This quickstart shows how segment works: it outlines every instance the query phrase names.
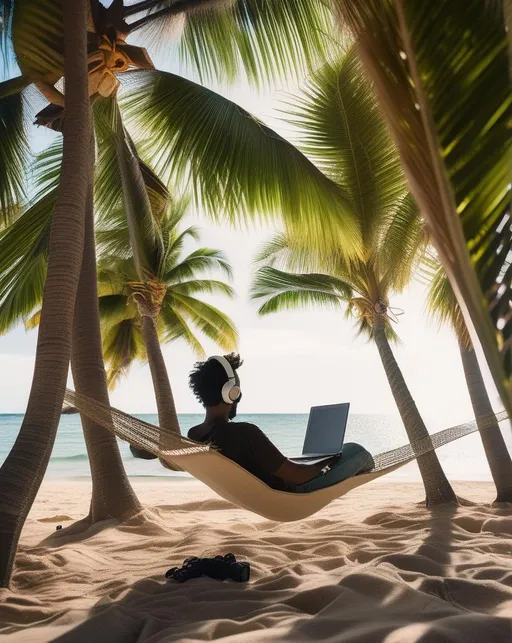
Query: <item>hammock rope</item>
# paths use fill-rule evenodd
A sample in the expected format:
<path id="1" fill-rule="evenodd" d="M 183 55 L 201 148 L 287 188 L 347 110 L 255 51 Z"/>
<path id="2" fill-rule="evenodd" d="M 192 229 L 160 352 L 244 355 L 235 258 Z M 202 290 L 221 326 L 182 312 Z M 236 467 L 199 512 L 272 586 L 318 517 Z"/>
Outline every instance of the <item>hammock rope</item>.
<path id="1" fill-rule="evenodd" d="M 115 434 L 120 438 L 155 455 L 172 461 L 173 456 L 179 457 L 189 454 L 207 453 L 213 449 L 209 446 L 197 443 L 183 436 L 175 434 L 116 409 L 68 389 L 65 396 L 65 402 Z M 509 418 L 508 413 L 504 410 L 498 413 L 457 425 L 432 434 L 415 442 L 373 456 L 374 464 L 372 471 L 381 471 L 409 461 L 477 431 L 486 429 Z M 166 448 L 161 448 L 162 433 L 164 431 Z"/>

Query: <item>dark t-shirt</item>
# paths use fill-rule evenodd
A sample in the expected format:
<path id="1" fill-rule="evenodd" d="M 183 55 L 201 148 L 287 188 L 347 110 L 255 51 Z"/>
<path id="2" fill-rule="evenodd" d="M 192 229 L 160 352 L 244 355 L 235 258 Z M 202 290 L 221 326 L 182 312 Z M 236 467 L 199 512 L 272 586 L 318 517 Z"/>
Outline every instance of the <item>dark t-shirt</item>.
<path id="1" fill-rule="evenodd" d="M 273 488 L 278 489 L 285 489 L 284 482 L 274 474 L 287 459 L 255 424 L 243 422 L 217 422 L 210 426 L 199 425 L 191 428 L 188 433 L 188 438 L 199 442 L 210 443 L 218 448 L 223 455 L 234 461 Z"/>

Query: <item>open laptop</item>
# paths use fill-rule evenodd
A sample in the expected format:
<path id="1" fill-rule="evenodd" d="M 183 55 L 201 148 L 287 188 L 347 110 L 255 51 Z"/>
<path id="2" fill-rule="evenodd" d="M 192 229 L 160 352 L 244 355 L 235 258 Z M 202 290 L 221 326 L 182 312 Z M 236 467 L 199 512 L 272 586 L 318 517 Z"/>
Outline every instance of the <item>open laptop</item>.
<path id="1" fill-rule="evenodd" d="M 312 463 L 341 453 L 345 435 L 350 405 L 349 403 L 318 406 L 311 408 L 301 456 L 289 458 L 293 461 Z"/>

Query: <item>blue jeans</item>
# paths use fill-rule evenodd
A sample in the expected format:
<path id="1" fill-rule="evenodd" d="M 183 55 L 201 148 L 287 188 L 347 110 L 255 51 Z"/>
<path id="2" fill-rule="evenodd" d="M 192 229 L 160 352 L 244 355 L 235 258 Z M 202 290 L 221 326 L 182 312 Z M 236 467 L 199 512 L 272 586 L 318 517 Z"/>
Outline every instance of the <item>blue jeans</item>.
<path id="1" fill-rule="evenodd" d="M 306 483 L 296 486 L 293 491 L 299 493 L 305 493 L 331 486 L 365 471 L 369 470 L 373 467 L 374 463 L 373 459 L 370 453 L 360 445 L 356 443 L 348 443 L 343 446 L 342 456 L 327 473 L 319 475 Z"/>

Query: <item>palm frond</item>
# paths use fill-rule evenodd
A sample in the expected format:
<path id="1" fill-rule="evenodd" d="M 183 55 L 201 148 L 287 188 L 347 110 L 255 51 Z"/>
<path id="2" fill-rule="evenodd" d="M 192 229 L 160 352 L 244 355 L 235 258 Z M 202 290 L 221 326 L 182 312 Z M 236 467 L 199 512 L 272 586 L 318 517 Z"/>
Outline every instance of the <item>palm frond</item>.
<path id="1" fill-rule="evenodd" d="M 108 221 L 102 218 L 97 227 L 96 236 L 98 250 L 102 261 L 106 262 L 115 263 L 121 260 L 130 260 L 132 268 L 133 266 L 133 252 L 130 243 L 130 237 L 124 213 L 124 207 L 122 206 L 115 210 L 111 211 L 111 216 Z M 136 273 L 134 269 L 130 272 Z"/>
<path id="2" fill-rule="evenodd" d="M 191 253 L 176 265 L 170 266 L 170 269 L 164 274 L 164 281 L 170 285 L 177 283 L 185 279 L 195 278 L 198 272 L 213 270 L 217 269 L 223 272 L 227 277 L 231 279 L 233 275 L 232 269 L 223 252 L 214 249 L 206 248 L 199 248 Z"/>
<path id="3" fill-rule="evenodd" d="M 178 261 L 187 239 L 199 241 L 200 237 L 199 229 L 195 226 L 190 226 L 179 233 L 175 228 L 170 230 L 170 217 L 165 224 L 167 229 L 163 231 L 164 240 L 167 248 L 166 253 L 165 263 L 167 266 L 172 265 Z"/>
<path id="4" fill-rule="evenodd" d="M 375 83 L 383 111 L 398 146 L 412 192 L 428 223 L 434 244 L 470 326 L 478 337 L 504 404 L 512 413 L 512 317 L 509 313 L 512 302 L 512 287 L 501 280 L 509 268 L 507 248 L 512 236 L 510 214 L 510 179 L 511 153 L 509 129 L 512 106 L 509 79 L 509 52 L 504 22 L 489 11 L 485 2 L 470 0 L 462 5 L 445 0 L 436 3 L 435 12 L 430 5 L 409 0 L 365 0 L 355 3 L 345 0 L 336 0 L 344 24 L 355 34 L 364 64 Z M 493 253 L 492 249 L 497 240 L 501 252 Z"/>
<path id="5" fill-rule="evenodd" d="M 46 255 L 48 247 L 51 221 L 57 197 L 56 189 L 45 195 L 37 201 L 7 229 L 0 235 L 0 316 L 2 320 L 0 327 L 0 333 L 4 333 L 17 323 L 25 319 L 41 302 L 46 272 Z"/>
<path id="6" fill-rule="evenodd" d="M 0 277 L 0 335 L 5 334 L 19 323 L 28 319 L 32 314 L 34 310 L 42 301 L 47 269 L 46 255 L 39 254 L 24 262 L 23 266 Z"/>
<path id="7" fill-rule="evenodd" d="M 173 305 L 171 298 L 167 298 L 164 302 L 161 310 L 160 319 L 161 323 L 159 328 L 163 341 L 170 342 L 174 341 L 178 339 L 183 339 L 199 358 L 205 357 L 206 353 L 198 338 L 192 330 L 188 322 L 183 315 L 180 314 Z"/>
<path id="8" fill-rule="evenodd" d="M 379 254 L 379 259 L 381 263 L 381 270 L 384 277 L 386 289 L 391 289 L 396 292 L 400 292 L 410 283 L 412 274 L 420 261 L 428 243 L 428 236 L 425 225 L 415 201 L 411 194 L 407 193 L 387 215 L 388 220 L 384 226 L 384 233 L 380 241 L 382 250 Z"/>
<path id="9" fill-rule="evenodd" d="M 223 349 L 227 351 L 231 351 L 235 349 L 238 343 L 238 334 L 235 326 L 233 322 L 230 318 L 217 308 L 207 303 L 190 296 L 172 292 L 173 305 L 176 311 L 184 317 L 189 319 L 202 333 Z"/>
<path id="10" fill-rule="evenodd" d="M 0 235 L 0 309 L 6 308 L 4 319 L 10 319 L 9 323 L 3 324 L 3 333 L 17 321 L 12 316 L 15 311 L 21 312 L 18 322 L 26 317 L 35 307 L 39 305 L 42 294 L 40 287 L 43 271 L 40 259 L 45 263 L 51 225 L 51 221 L 57 197 L 56 189 L 45 195 L 37 201 L 7 229 Z M 29 293 L 35 298 L 28 304 Z M 20 300 L 18 304 L 14 302 L 19 293 Z M 33 276 L 34 285 L 28 285 Z"/>
<path id="11" fill-rule="evenodd" d="M 24 120 L 24 100 L 22 92 L 27 83 L 23 76 L 0 83 L 0 220 L 0 226 L 5 225 L 11 221 L 25 195 L 25 175 L 28 161 L 29 149 Z"/>
<path id="12" fill-rule="evenodd" d="M 11 61 L 10 61 L 11 40 L 12 14 L 13 12 L 14 0 L 0 0 L 0 51 L 5 75 L 10 71 Z"/>
<path id="13" fill-rule="evenodd" d="M 53 0 L 15 0 L 12 13 L 11 39 L 17 62 L 22 72 L 30 76 L 35 75 L 51 84 L 63 75 L 64 53 L 64 36 L 62 10 L 62 4 Z"/>
<path id="14" fill-rule="evenodd" d="M 437 322 L 438 326 L 449 325 L 452 327 L 457 336 L 459 343 L 467 349 L 472 345 L 464 318 L 456 297 L 442 266 L 438 264 L 437 269 L 432 278 L 427 297 L 426 307 L 431 321 Z"/>
<path id="15" fill-rule="evenodd" d="M 379 219 L 386 215 L 396 202 L 406 191 L 406 181 L 400 165 L 400 157 L 380 112 L 373 86 L 366 76 L 355 46 L 351 47 L 332 64 L 326 64 L 317 72 L 311 76 L 302 94 L 290 100 L 286 112 L 300 129 L 300 136 L 304 150 L 326 174 L 340 185 L 351 198 L 351 203 L 363 236 L 365 247 L 370 248 L 374 242 L 375 231 L 379 229 Z"/>
<path id="16" fill-rule="evenodd" d="M 100 258 L 97 268 L 98 292 L 99 297 L 122 294 L 125 290 L 127 280 L 131 279 L 131 275 L 127 275 L 125 270 L 121 266 L 119 260 L 113 260 L 108 255 Z"/>
<path id="17" fill-rule="evenodd" d="M 0 334 L 5 332 L 21 321 L 26 321 L 29 316 L 41 303 L 46 275 L 46 262 L 52 218 L 56 203 L 59 183 L 62 146 L 60 141 L 40 153 L 36 158 L 33 168 L 33 175 L 36 186 L 34 197 L 26 210 L 6 229 L 0 235 Z"/>
<path id="18" fill-rule="evenodd" d="M 202 81 L 233 81 L 243 73 L 254 83 L 261 85 L 273 79 L 297 79 L 318 66 L 333 46 L 331 13 L 324 1 L 298 0 L 287 2 L 275 0 L 182 0 L 178 3 L 164 1 L 152 3 L 151 11 L 145 19 L 142 15 L 138 26 L 145 27 L 144 33 L 158 49 L 164 45 L 171 56 L 176 57 L 176 48 L 182 61 L 197 72 Z M 180 18 L 185 23 L 177 47 L 171 47 L 169 34 L 176 30 L 176 23 Z M 128 7 L 128 13 L 132 14 L 135 9 Z"/>
<path id="19" fill-rule="evenodd" d="M 294 273 L 321 273 L 326 272 L 342 278 L 349 278 L 350 268 L 350 262 L 347 258 L 342 248 L 332 248 L 317 249 L 309 244 L 307 238 L 289 232 L 279 233 L 263 244 L 254 259 L 254 265 L 258 267 L 264 265 Z"/>
<path id="20" fill-rule="evenodd" d="M 290 246 L 290 241 L 289 236 L 284 233 L 276 233 L 270 240 L 263 243 L 255 256 L 253 263 L 257 266 L 260 264 L 265 264 L 271 266 L 275 266 L 281 259 L 282 255 L 286 255 L 288 253 Z"/>
<path id="21" fill-rule="evenodd" d="M 126 375 L 130 367 L 135 360 L 145 360 L 147 355 L 140 328 L 137 324 L 135 318 L 126 319 L 114 324 L 106 329 L 103 334 L 103 353 L 107 369 L 107 381 L 110 389 L 114 388 L 122 376 Z"/>
<path id="22" fill-rule="evenodd" d="M 132 74 L 131 89 L 122 104 L 132 124 L 136 125 L 138 134 L 151 137 L 150 159 L 155 165 L 178 181 L 189 179 L 194 187 L 196 200 L 203 204 L 210 216 L 228 216 L 231 220 L 282 215 L 286 223 L 309 236 L 310 243 L 329 243 L 343 235 L 345 249 L 348 255 L 357 251 L 359 238 L 348 196 L 343 189 L 330 180 L 301 153 L 287 141 L 233 102 L 210 90 L 179 76 L 163 72 Z"/>
<path id="23" fill-rule="evenodd" d="M 262 267 L 256 273 L 251 288 L 251 299 L 265 299 L 265 303 L 258 310 L 259 314 L 263 315 L 276 312 L 285 309 L 297 308 L 308 305 L 314 305 L 327 306 L 339 308 L 344 300 L 350 298 L 352 291 L 349 285 L 342 281 L 331 276 L 323 274 L 297 274 L 285 272 L 271 267 Z"/>

